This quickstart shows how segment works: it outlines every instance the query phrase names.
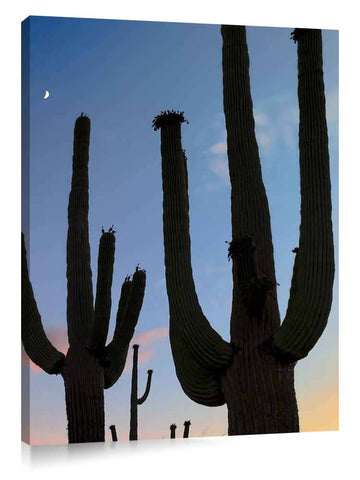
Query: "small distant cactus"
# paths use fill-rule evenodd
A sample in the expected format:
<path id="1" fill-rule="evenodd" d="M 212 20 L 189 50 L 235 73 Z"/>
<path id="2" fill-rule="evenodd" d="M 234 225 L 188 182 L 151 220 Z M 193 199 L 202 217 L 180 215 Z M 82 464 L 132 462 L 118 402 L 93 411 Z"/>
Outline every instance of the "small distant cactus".
<path id="1" fill-rule="evenodd" d="M 118 441 L 116 429 L 116 426 L 114 425 L 112 425 L 109 427 L 111 432 L 112 437 L 112 441 L 116 442 L 117 441 Z"/>
<path id="2" fill-rule="evenodd" d="M 148 370 L 147 373 L 148 374 L 146 386 L 145 391 L 142 397 L 138 398 L 138 353 L 139 345 L 135 344 L 133 346 L 133 366 L 132 373 L 131 396 L 130 419 L 130 425 L 129 440 L 138 440 L 138 406 L 144 403 L 148 396 L 150 391 L 151 386 L 151 382 L 153 370 Z"/>
<path id="3" fill-rule="evenodd" d="M 67 320 L 69 348 L 65 356 L 52 345 L 45 334 L 29 277 L 24 237 L 22 233 L 22 343 L 27 354 L 34 363 L 50 374 L 61 374 L 64 379 L 69 443 L 92 442 L 104 441 L 105 437 L 104 389 L 111 387 L 119 378 L 123 370 L 130 341 L 137 323 L 144 296 L 146 277 L 145 271 L 137 269 L 131 278 L 127 276 L 122 286 L 118 308 L 115 331 L 111 342 L 105 346 L 109 325 L 111 305 L 111 292 L 115 246 L 115 232 L 111 226 L 109 232 L 102 231 L 99 248 L 97 287 L 94 307 L 88 224 L 89 194 L 88 163 L 89 159 L 90 119 L 82 114 L 76 120 L 74 132 L 72 181 L 68 207 L 67 266 Z"/>
<path id="4" fill-rule="evenodd" d="M 188 438 L 189 436 L 189 429 L 191 424 L 190 420 L 184 422 L 184 429 L 183 438 Z"/>
<path id="5" fill-rule="evenodd" d="M 175 433 L 177 426 L 176 424 L 171 424 L 170 427 L 170 439 L 175 439 L 176 437 L 176 433 Z"/>

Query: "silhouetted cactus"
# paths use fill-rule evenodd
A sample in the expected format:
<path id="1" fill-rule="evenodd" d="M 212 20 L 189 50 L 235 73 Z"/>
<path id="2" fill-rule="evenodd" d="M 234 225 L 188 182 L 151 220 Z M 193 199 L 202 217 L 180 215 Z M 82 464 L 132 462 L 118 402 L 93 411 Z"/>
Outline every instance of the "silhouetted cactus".
<path id="1" fill-rule="evenodd" d="M 116 426 L 114 425 L 112 425 L 108 428 L 110 428 L 112 439 L 113 442 L 118 441 L 116 429 Z"/>
<path id="2" fill-rule="evenodd" d="M 171 424 L 170 427 L 170 439 L 175 439 L 176 437 L 176 428 L 177 428 L 176 424 Z"/>
<path id="3" fill-rule="evenodd" d="M 129 440 L 138 440 L 138 413 L 137 409 L 139 405 L 143 404 L 147 398 L 149 394 L 151 386 L 151 382 L 153 370 L 147 370 L 147 381 L 145 391 L 142 397 L 138 398 L 138 353 L 139 345 L 135 344 L 133 346 L 133 365 L 132 374 L 131 395 L 130 418 L 130 425 Z"/>
<path id="4" fill-rule="evenodd" d="M 183 438 L 188 438 L 189 436 L 189 431 L 191 423 L 190 420 L 184 422 L 184 427 Z"/>
<path id="5" fill-rule="evenodd" d="M 293 38 L 298 42 L 298 91 L 300 114 L 299 138 L 301 187 L 301 219 L 299 247 L 296 255 L 288 308 L 284 321 L 280 324 L 268 202 L 262 179 L 250 91 L 249 62 L 245 26 L 222 26 L 223 48 L 223 95 L 227 134 L 227 146 L 231 187 L 232 240 L 229 245 L 228 253 L 233 265 L 233 296 L 230 331 L 231 343 L 224 341 L 209 324 L 202 311 L 196 294 L 191 265 L 187 179 L 187 160 L 181 145 L 181 125 L 185 120 L 183 112 L 163 112 L 153 120 L 153 128 L 161 130 L 161 145 L 163 192 L 163 209 L 166 280 L 170 311 L 170 340 L 177 376 L 185 393 L 197 403 L 208 406 L 228 405 L 229 435 L 299 431 L 298 413 L 294 385 L 294 368 L 296 361 L 306 356 L 320 337 L 326 325 L 331 305 L 334 265 L 328 146 L 322 64 L 321 30 L 303 30 Z"/>
<path id="6" fill-rule="evenodd" d="M 146 277 L 145 270 L 136 270 L 131 280 L 128 276 L 123 283 L 118 307 L 115 330 L 112 341 L 105 347 L 109 324 L 111 304 L 111 291 L 115 246 L 114 230 L 101 234 L 98 261 L 98 272 L 95 307 L 93 305 L 93 292 L 88 229 L 89 187 L 88 172 L 90 125 L 90 119 L 82 114 L 76 121 L 74 132 L 73 172 L 68 209 L 67 266 L 67 320 L 69 348 L 65 357 L 50 343 L 44 331 L 28 274 L 24 235 L 22 235 L 22 341 L 26 352 L 32 361 L 49 374 L 61 374 L 64 379 L 69 443 L 104 441 L 104 397 L 103 390 L 112 386 L 120 376 L 124 367 L 129 344 L 136 326 L 143 300 Z"/>

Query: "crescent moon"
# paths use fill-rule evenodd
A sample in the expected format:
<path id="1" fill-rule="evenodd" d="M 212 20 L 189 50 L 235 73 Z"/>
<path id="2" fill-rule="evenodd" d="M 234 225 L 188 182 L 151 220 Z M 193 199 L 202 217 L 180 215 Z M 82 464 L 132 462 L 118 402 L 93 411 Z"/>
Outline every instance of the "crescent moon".
<path id="1" fill-rule="evenodd" d="M 45 99 L 49 98 L 50 94 L 48 90 L 46 90 L 44 95 L 43 99 Z"/>

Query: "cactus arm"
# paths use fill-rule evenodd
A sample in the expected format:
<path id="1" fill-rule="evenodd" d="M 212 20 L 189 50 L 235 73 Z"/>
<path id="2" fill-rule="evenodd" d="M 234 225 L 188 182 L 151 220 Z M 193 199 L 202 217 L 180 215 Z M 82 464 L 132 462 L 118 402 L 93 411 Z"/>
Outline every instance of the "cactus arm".
<path id="1" fill-rule="evenodd" d="M 101 351 L 105 346 L 109 324 L 111 308 L 111 290 L 113 274 L 113 270 L 115 247 L 115 234 L 106 232 L 101 236 L 100 240 L 98 260 L 98 271 L 94 315 L 94 323 L 92 332 L 91 351 Z"/>
<path id="2" fill-rule="evenodd" d="M 73 169 L 71 189 L 69 197 L 68 214 L 67 259 L 67 286 L 68 290 L 67 301 L 67 316 L 69 344 L 80 343 L 86 343 L 93 324 L 93 302 L 92 275 L 90 261 L 90 253 L 88 220 L 89 200 L 89 189 L 88 168 L 89 154 L 90 120 L 87 116 L 81 116 L 76 119 L 74 134 L 73 157 Z"/>
<path id="3" fill-rule="evenodd" d="M 239 290 L 238 286 L 241 281 L 253 281 L 253 278 L 266 277 L 271 280 L 272 290 L 267 302 L 265 313 L 265 325 L 273 331 L 280 323 L 280 317 L 277 301 L 275 272 L 269 208 L 265 188 L 263 184 L 259 154 L 255 133 L 255 125 L 253 113 L 253 106 L 250 88 L 249 66 L 250 66 L 245 27 L 241 26 L 222 25 L 221 32 L 223 40 L 222 57 L 223 83 L 223 101 L 227 134 L 227 148 L 231 186 L 231 203 L 232 237 L 233 241 L 251 238 L 256 248 L 256 266 L 249 272 L 243 269 L 244 263 L 233 257 L 233 305 L 231 322 L 232 340 L 234 335 L 239 328 L 244 328 L 237 325 L 240 317 L 244 320 L 244 315 L 239 312 Z M 241 335 L 238 331 L 237 336 Z"/>
<path id="4" fill-rule="evenodd" d="M 170 313 L 170 340 L 177 376 L 185 393 L 193 400 L 204 405 L 216 405 L 224 403 L 218 379 L 218 374 L 230 364 L 232 357 L 232 349 L 209 324 L 202 311 L 196 294 L 191 265 L 191 251 L 189 227 L 189 212 L 187 160 L 181 145 L 181 125 L 185 120 L 182 112 L 166 111 L 155 117 L 153 124 L 155 130 L 161 129 L 161 147 L 163 190 L 163 224 L 165 255 L 166 282 Z"/>
<path id="5" fill-rule="evenodd" d="M 134 274 L 131 282 L 127 279 L 124 283 L 120 298 L 115 331 L 113 339 L 105 348 L 102 360 L 104 364 L 105 388 L 109 388 L 115 383 L 122 373 L 125 363 L 130 340 L 133 336 L 134 332 L 139 316 L 143 301 L 146 282 L 146 272 L 143 270 L 137 270 Z"/>
<path id="6" fill-rule="evenodd" d="M 22 271 L 21 278 L 22 300 L 22 341 L 25 351 L 32 361 L 46 372 L 50 374 L 57 374 L 61 371 L 64 355 L 55 348 L 48 339 L 43 328 L 41 317 L 38 310 L 31 283 L 29 277 L 24 236 L 22 232 Z"/>
<path id="7" fill-rule="evenodd" d="M 301 217 L 299 247 L 295 260 L 292 283 L 287 311 L 283 323 L 276 333 L 273 347 L 279 354 L 291 357 L 296 360 L 306 356 L 316 343 L 325 328 L 331 307 L 334 272 L 334 252 L 331 213 L 331 190 L 329 166 L 328 139 L 325 108 L 325 96 L 323 79 L 321 30 L 296 29 L 293 33 L 293 39 L 297 42 L 298 64 L 298 95 L 300 116 L 299 133 L 301 200 Z"/>
<path id="8" fill-rule="evenodd" d="M 212 407 L 224 405 L 225 401 L 220 385 L 220 373 L 215 370 L 203 367 L 191 354 L 187 348 L 186 343 L 177 336 L 175 327 L 170 325 L 170 338 L 172 353 L 174 359 L 176 374 L 184 392 L 190 399 L 199 404 Z"/>
<path id="9" fill-rule="evenodd" d="M 137 400 L 137 404 L 139 405 L 143 404 L 146 400 L 149 394 L 151 386 L 151 382 L 153 370 L 148 370 L 147 374 L 148 373 L 146 386 L 145 391 L 142 397 L 138 399 Z"/>

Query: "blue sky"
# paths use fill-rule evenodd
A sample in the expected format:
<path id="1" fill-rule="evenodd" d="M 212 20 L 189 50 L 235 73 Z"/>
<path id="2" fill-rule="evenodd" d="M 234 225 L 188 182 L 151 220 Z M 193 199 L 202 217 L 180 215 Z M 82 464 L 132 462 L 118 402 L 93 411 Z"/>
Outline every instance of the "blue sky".
<path id="1" fill-rule="evenodd" d="M 145 361 L 140 363 L 139 390 L 145 388 L 147 368 L 154 369 L 152 390 L 146 403 L 139 408 L 139 438 L 168 437 L 170 423 L 182 424 L 184 420 L 192 419 L 191 435 L 212 435 L 226 433 L 226 408 L 207 408 L 196 405 L 183 394 L 175 376 L 166 329 L 168 325 L 168 306 L 165 288 L 162 233 L 162 201 L 159 134 L 151 129 L 152 118 L 163 109 L 182 109 L 190 123 L 182 127 L 183 143 L 188 159 L 193 270 L 199 299 L 210 322 L 224 338 L 228 340 L 231 293 L 231 277 L 225 241 L 231 238 L 230 211 L 230 190 L 226 162 L 226 136 L 222 104 L 221 41 L 219 25 L 92 20 L 31 17 L 30 28 L 30 260 L 31 279 L 46 332 L 60 342 L 66 327 L 66 264 L 67 206 L 71 177 L 72 138 L 75 119 L 83 111 L 91 118 L 90 163 L 90 236 L 93 278 L 96 279 L 97 250 L 101 227 L 115 225 L 117 240 L 113 287 L 113 305 L 117 304 L 120 287 L 125 276 L 133 271 L 137 263 L 147 270 L 147 285 L 144 303 L 136 333 L 145 341 L 139 346 Z M 283 317 L 286 309 L 293 262 L 292 248 L 297 245 L 299 222 L 299 179 L 297 137 L 297 97 L 296 46 L 290 39 L 291 28 L 252 28 L 247 29 L 251 69 L 250 74 L 256 126 L 264 179 L 270 206 L 280 306 Z M 337 391 L 338 305 L 336 280 L 333 307 L 327 329 L 314 350 L 295 368 L 301 423 L 311 429 L 311 413 L 324 406 L 324 398 L 332 401 Z M 35 442 L 66 442 L 64 390 L 61 378 L 31 371 L 31 430 Z M 335 240 L 337 246 L 338 192 L 338 31 L 323 31 L 325 77 L 332 177 Z M 130 374 L 126 371 L 116 385 L 105 393 L 106 425 L 116 424 L 119 438 L 127 439 L 129 422 Z M 331 430 L 334 409 L 322 423 Z M 50 98 L 43 100 L 45 89 L 50 90 Z M 116 311 L 112 312 L 111 335 Z M 155 330 L 150 338 L 144 333 Z M 53 425 L 50 433 L 48 427 L 50 419 Z"/>

